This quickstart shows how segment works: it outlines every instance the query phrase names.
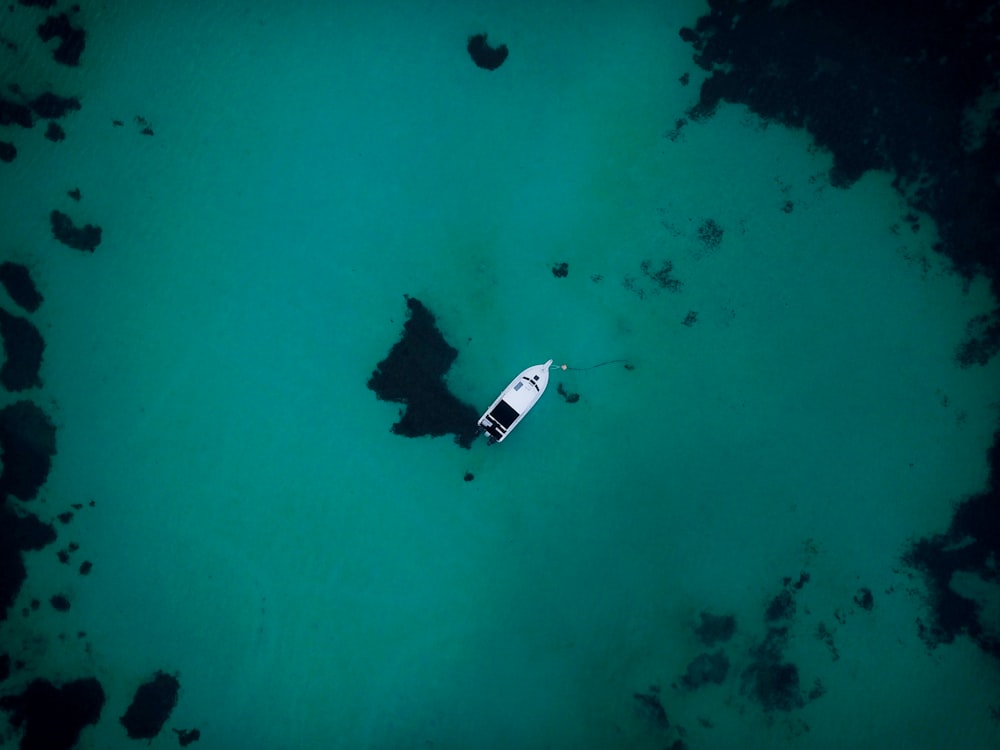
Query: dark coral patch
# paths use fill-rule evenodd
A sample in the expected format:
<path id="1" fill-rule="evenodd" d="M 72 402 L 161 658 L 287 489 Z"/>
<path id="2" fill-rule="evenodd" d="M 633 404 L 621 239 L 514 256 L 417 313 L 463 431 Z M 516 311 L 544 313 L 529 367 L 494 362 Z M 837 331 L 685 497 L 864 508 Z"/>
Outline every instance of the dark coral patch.
<path id="1" fill-rule="evenodd" d="M 18 391 L 41 386 L 40 370 L 45 343 L 38 329 L 29 321 L 24 318 L 15 316 L 0 307 L 0 332 L 6 357 L 0 371 L 0 384 L 9 391 Z"/>
<path id="2" fill-rule="evenodd" d="M 6 99 L 5 97 L 0 96 L 0 125 L 17 125 L 24 128 L 29 128 L 33 127 L 33 119 L 31 109 L 26 105 Z"/>
<path id="3" fill-rule="evenodd" d="M 40 117 L 44 119 L 58 119 L 73 111 L 81 110 L 80 100 L 75 97 L 65 97 L 49 92 L 44 92 L 30 102 L 31 109 Z"/>
<path id="4" fill-rule="evenodd" d="M 200 739 L 200 731 L 196 729 L 187 730 L 183 729 L 172 729 L 178 736 L 178 741 L 180 746 L 185 747 Z"/>
<path id="5" fill-rule="evenodd" d="M 50 219 L 53 236 L 59 241 L 71 248 L 92 253 L 100 243 L 102 238 L 102 228 L 89 224 L 87 224 L 81 228 L 76 227 L 69 216 L 57 210 L 53 210 L 50 215 Z"/>
<path id="6" fill-rule="evenodd" d="M 53 15 L 48 16 L 43 24 L 38 27 L 37 31 L 39 38 L 46 43 L 55 37 L 61 41 L 54 52 L 54 59 L 61 64 L 73 67 L 77 66 L 85 46 L 86 38 L 86 32 L 82 28 L 73 26 L 67 14 L 63 13 L 57 16 Z"/>
<path id="7" fill-rule="evenodd" d="M 96 724 L 99 719 L 105 700 L 104 690 L 99 682 L 92 677 L 73 681 L 58 687 L 43 679 L 35 679 L 21 694 L 0 697 L 0 708 L 8 712 L 10 724 L 23 732 L 20 742 L 21 750 L 68 750 L 77 744 L 81 730 L 86 726 Z"/>
<path id="8" fill-rule="evenodd" d="M 735 634 L 736 622 L 734 615 L 714 615 L 708 612 L 700 612 L 700 623 L 695 632 L 701 642 L 707 646 L 711 646 L 718 642 L 728 641 Z"/>
<path id="9" fill-rule="evenodd" d="M 639 713 L 656 726 L 662 729 L 667 729 L 671 726 L 665 709 L 660 698 L 660 690 L 659 686 L 654 685 L 645 693 L 635 692 L 632 697 L 636 700 Z"/>
<path id="10" fill-rule="evenodd" d="M 686 690 L 693 690 L 710 683 L 721 684 L 725 679 L 729 671 L 730 663 L 723 651 L 720 649 L 713 653 L 704 653 L 697 656 L 693 661 L 688 664 L 685 675 L 681 677 L 681 683 Z"/>
<path id="11" fill-rule="evenodd" d="M 562 262 L 553 265 L 551 270 L 554 276 L 558 278 L 564 278 L 568 276 L 568 263 Z"/>
<path id="12" fill-rule="evenodd" d="M 65 140 L 65 130 L 57 123 L 53 122 L 49 122 L 46 128 L 45 138 L 53 142 L 59 142 Z"/>
<path id="13" fill-rule="evenodd" d="M 508 57 L 508 48 L 504 43 L 494 48 L 488 44 L 486 33 L 479 33 L 468 38 L 467 49 L 474 63 L 480 68 L 492 71 L 500 67 Z"/>
<path id="14" fill-rule="evenodd" d="M 28 268 L 23 265 L 7 261 L 0 264 L 0 283 L 13 301 L 28 312 L 35 312 L 39 307 L 43 298 L 32 280 Z"/>
<path id="15" fill-rule="evenodd" d="M 789 637 L 787 627 L 773 627 L 768 629 L 768 634 L 763 642 L 751 651 L 752 661 L 742 674 L 742 691 L 758 701 L 766 711 L 780 710 L 789 711 L 804 705 L 805 701 L 801 690 L 798 668 L 793 664 L 783 660 L 783 653 Z"/>
<path id="16" fill-rule="evenodd" d="M 138 688 L 131 703 L 120 721 L 125 728 L 129 737 L 133 739 L 152 739 L 158 735 L 176 704 L 180 688 L 180 684 L 176 677 L 158 670 L 153 678 Z"/>
<path id="17" fill-rule="evenodd" d="M 829 178 L 834 186 L 848 187 L 871 169 L 894 173 L 893 185 L 915 210 L 934 216 L 941 240 L 936 247 L 951 258 L 954 268 L 968 279 L 984 271 L 991 279 L 995 298 L 1000 298 L 1000 253 L 996 252 L 1000 195 L 995 165 L 1000 163 L 1000 132 L 995 111 L 983 104 L 1000 73 L 1000 58 L 996 54 L 996 40 L 1000 34 L 1000 13 L 984 12 L 981 2 L 922 3 L 917 13 L 909 0 L 886 0 L 873 4 L 844 3 L 839 0 L 813 0 L 809 3 L 762 0 L 727 2 L 712 0 L 710 12 L 699 18 L 694 29 L 681 29 L 681 38 L 695 47 L 694 61 L 708 73 L 701 86 L 699 102 L 690 113 L 695 120 L 711 116 L 721 100 L 745 105 L 764 120 L 809 130 L 818 146 L 834 156 Z M 975 364 L 991 358 L 1000 350 L 1000 336 L 978 340 L 986 346 L 975 352 Z"/>
<path id="18" fill-rule="evenodd" d="M 54 425 L 40 408 L 30 401 L 22 400 L 0 409 L 0 447 L 3 457 L 3 470 L 0 474 L 0 502 L 10 494 L 22 500 L 31 500 L 36 496 L 39 489 L 46 481 L 51 467 L 51 459 L 56 451 Z"/>
<path id="19" fill-rule="evenodd" d="M 918 539 L 910 545 L 903 557 L 904 562 L 921 573 L 927 586 L 928 622 L 918 622 L 918 632 L 929 647 L 951 642 L 961 634 L 967 635 L 988 655 L 1000 659 L 1000 630 L 984 614 L 982 603 L 964 596 L 954 590 L 951 583 L 956 573 L 962 572 L 975 575 L 996 594 L 997 580 L 996 561 L 1000 556 L 1000 430 L 994 434 L 988 457 L 990 472 L 988 488 L 962 501 L 956 506 L 948 530 L 944 533 Z"/>
<path id="20" fill-rule="evenodd" d="M 0 161 L 8 163 L 12 162 L 16 158 L 17 150 L 14 144 L 6 141 L 0 141 Z"/>
<path id="21" fill-rule="evenodd" d="M 388 356 L 378 364 L 367 384 L 379 399 L 406 404 L 400 420 L 391 427 L 393 433 L 409 437 L 453 435 L 461 446 L 469 448 L 477 435 L 478 412 L 471 406 L 459 400 L 448 389 L 444 379 L 458 353 L 456 349 L 449 345 L 437 327 L 433 314 L 416 298 L 406 297 L 410 316 L 405 324 L 402 337 L 391 349 Z"/>
<path id="22" fill-rule="evenodd" d="M 54 609 L 61 612 L 65 612 L 69 610 L 71 606 L 69 599 L 64 595 L 58 594 L 50 597 L 50 603 Z"/>
<path id="23" fill-rule="evenodd" d="M 16 514 L 9 504 L 2 500 L 0 504 L 0 621 L 7 618 L 9 608 L 13 605 L 27 574 L 21 551 L 32 550 L 39 550 L 55 541 L 56 535 L 53 527 L 38 520 L 33 514 Z M 36 609 L 41 605 L 35 600 L 31 602 L 31 609 Z"/>

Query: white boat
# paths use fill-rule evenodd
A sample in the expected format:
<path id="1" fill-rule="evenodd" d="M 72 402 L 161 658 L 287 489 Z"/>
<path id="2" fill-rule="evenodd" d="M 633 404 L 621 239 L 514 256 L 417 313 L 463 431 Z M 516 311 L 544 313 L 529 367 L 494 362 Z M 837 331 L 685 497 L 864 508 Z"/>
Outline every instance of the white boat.
<path id="1" fill-rule="evenodd" d="M 503 441 L 537 402 L 546 389 L 553 360 L 549 360 L 543 364 L 532 366 L 521 372 L 501 393 L 479 420 L 479 429 L 489 436 L 489 444 Z"/>

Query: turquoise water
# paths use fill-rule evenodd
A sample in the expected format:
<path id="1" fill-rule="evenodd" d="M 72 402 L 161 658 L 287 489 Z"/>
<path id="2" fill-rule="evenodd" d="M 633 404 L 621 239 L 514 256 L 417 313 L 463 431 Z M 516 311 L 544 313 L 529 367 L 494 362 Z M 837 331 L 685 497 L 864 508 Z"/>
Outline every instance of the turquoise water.
<path id="1" fill-rule="evenodd" d="M 707 10 L 701 2 L 327 4 L 143 3 L 85 10 L 88 42 L 80 68 L 55 67 L 24 12 L 4 17 L 3 36 L 24 41 L 6 61 L 17 80 L 80 96 L 83 107 L 64 121 L 66 141 L 51 144 L 37 127 L 18 140 L 18 159 L 3 166 L 2 255 L 29 267 L 46 300 L 32 319 L 46 337 L 42 388 L 28 394 L 57 424 L 59 449 L 40 498 L 24 505 L 45 521 L 82 502 L 53 547 L 25 555 L 29 576 L 2 636 L 26 666 L 6 684 L 97 676 L 108 698 L 99 722 L 82 733 L 81 748 L 127 745 L 119 720 L 138 686 L 157 670 L 179 675 L 181 694 L 167 726 L 200 729 L 200 747 L 661 748 L 682 737 L 690 748 L 986 746 L 997 735 L 998 670 L 965 640 L 928 652 L 913 623 L 926 612 L 919 580 L 899 566 L 907 541 L 946 529 L 954 500 L 983 488 L 1000 387 L 996 364 L 961 370 L 952 359 L 968 320 L 993 306 L 986 281 L 962 282 L 931 249 L 937 235 L 928 216 L 914 234 L 890 175 L 870 173 L 848 191 L 829 187 L 830 156 L 811 148 L 808 134 L 764 124 L 738 104 L 665 137 L 694 101 L 703 75 L 676 30 Z M 406 294 L 422 300 L 459 354 L 446 380 L 453 394 L 483 410 L 517 371 L 550 358 L 580 368 L 619 357 L 633 365 L 553 373 L 552 387 L 508 441 L 461 450 L 449 437 L 406 439 L 389 432 L 401 406 L 377 400 L 365 382 L 402 333 Z M 794 711 L 767 712 L 742 690 L 740 676 L 765 632 L 766 603 L 806 571 L 786 656 L 797 664 L 805 691 L 820 679 L 826 693 Z M 693 632 L 702 611 L 736 615 L 728 679 L 692 692 L 673 686 L 702 647 Z M 52 208 L 103 227 L 103 243 L 90 255 L 57 244 L 48 226 Z M 464 39 L 480 30 L 512 50 L 504 66 L 490 73 L 471 64 Z M 672 727 L 657 726 L 636 702 L 656 685 Z M 671 292 L 641 270 L 668 261 L 681 288 Z M 724 231 L 717 248 L 702 242 L 697 230 L 710 218 Z M 875 592 L 870 613 L 852 603 L 860 586 Z M 837 655 L 815 635 L 821 621 L 834 633 Z M 72 540 L 80 546 L 68 567 L 54 553 Z M 46 605 L 54 592 L 71 599 L 68 613 Z M 25 618 L 19 612 L 34 597 L 46 604 Z M 555 384 L 581 397 L 566 403 Z M 166 729 L 153 745 L 174 746 Z"/>

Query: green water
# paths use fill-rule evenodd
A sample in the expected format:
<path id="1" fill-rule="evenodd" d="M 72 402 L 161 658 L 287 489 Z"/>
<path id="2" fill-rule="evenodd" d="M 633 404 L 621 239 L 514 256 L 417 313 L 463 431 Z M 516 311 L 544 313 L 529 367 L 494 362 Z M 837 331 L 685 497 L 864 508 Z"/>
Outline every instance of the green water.
<path id="1" fill-rule="evenodd" d="M 664 137 L 696 99 L 702 75 L 676 31 L 706 10 L 700 2 L 329 4 L 159 2 L 86 9 L 88 43 L 80 69 L 55 69 L 29 29 L 12 76 L 82 97 L 59 145 L 32 130 L 2 173 L 3 254 L 30 267 L 47 300 L 33 319 L 46 337 L 42 390 L 31 394 L 58 426 L 58 449 L 50 479 L 31 509 L 44 519 L 84 502 L 56 546 L 75 540 L 94 571 L 83 578 L 48 550 L 29 554 L 23 601 L 66 592 L 73 608 L 10 617 L 5 636 L 33 673 L 59 680 L 96 675 L 109 697 L 99 724 L 84 731 L 81 747 L 125 747 L 119 721 L 137 686 L 158 669 L 178 674 L 183 690 L 168 727 L 200 728 L 202 748 L 659 748 L 678 737 L 637 712 L 634 694 L 660 684 L 665 708 L 692 748 L 977 746 L 999 681 L 968 642 L 927 653 L 912 622 L 924 612 L 919 583 L 896 570 L 907 540 L 945 529 L 954 499 L 983 488 L 1000 384 L 996 366 L 961 371 L 951 357 L 969 319 L 991 307 L 985 281 L 965 287 L 933 252 L 933 222 L 911 233 L 889 175 L 870 174 L 848 191 L 828 186 L 829 156 L 812 152 L 808 135 L 762 124 L 739 105 Z M 447 379 L 455 395 L 482 410 L 517 371 L 550 358 L 578 367 L 624 357 L 635 367 L 554 373 L 551 389 L 503 445 L 462 450 L 448 438 L 404 439 L 389 432 L 400 405 L 378 401 L 365 382 L 403 330 L 406 293 L 428 305 L 459 355 Z M 807 689 L 819 678 L 828 692 L 799 711 L 769 716 L 739 689 L 749 650 L 764 634 L 763 608 L 783 581 L 809 571 L 789 652 Z M 671 688 L 700 647 L 692 629 L 703 609 L 737 616 L 728 680 L 691 693 Z M 103 227 L 103 242 L 92 256 L 53 241 L 47 217 L 54 207 Z M 473 66 L 464 39 L 479 30 L 510 46 L 510 59 L 494 73 Z M 681 289 L 661 289 L 640 267 L 670 260 Z M 724 230 L 720 246 L 707 249 L 697 230 L 709 218 Z M 835 628 L 839 660 L 813 635 L 819 621 Z M 876 594 L 870 614 L 851 604 L 860 585 Z M 581 398 L 570 405 L 554 391 L 557 382 Z M 154 136 L 141 136 L 135 115 L 150 122 Z M 167 730 L 153 746 L 175 745 Z"/>

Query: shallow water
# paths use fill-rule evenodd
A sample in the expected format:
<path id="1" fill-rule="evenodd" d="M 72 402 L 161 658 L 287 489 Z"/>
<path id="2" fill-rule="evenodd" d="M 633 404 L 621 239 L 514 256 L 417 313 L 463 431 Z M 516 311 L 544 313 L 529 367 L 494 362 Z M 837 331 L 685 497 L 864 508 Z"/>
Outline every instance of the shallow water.
<path id="1" fill-rule="evenodd" d="M 997 669 L 965 639 L 929 652 L 913 622 L 926 614 L 920 581 L 899 565 L 907 541 L 946 529 L 955 500 L 984 488 L 998 395 L 997 365 L 961 370 L 952 357 L 969 319 L 994 305 L 985 280 L 965 284 L 931 248 L 937 236 L 929 216 L 912 232 L 890 175 L 871 173 L 846 191 L 829 186 L 830 156 L 811 148 L 808 133 L 765 124 L 738 104 L 664 137 L 696 99 L 702 73 L 676 31 L 706 10 L 700 3 L 433 5 L 418 12 L 385 2 L 344 9 L 260 2 L 83 9 L 89 39 L 79 69 L 53 65 L 21 7 L 2 21 L 3 36 L 24 41 L 5 63 L 22 88 L 50 86 L 83 102 L 64 122 L 66 142 L 48 143 L 38 127 L 18 139 L 18 159 L 3 166 L 2 255 L 29 267 L 46 300 L 32 319 L 46 338 L 42 388 L 28 394 L 57 424 L 59 449 L 40 497 L 24 505 L 45 521 L 82 502 L 54 545 L 25 555 L 29 576 L 4 628 L 8 651 L 26 663 L 3 687 L 11 692 L 38 674 L 56 682 L 95 675 L 108 695 L 99 723 L 83 731 L 80 747 L 122 747 L 127 741 L 119 721 L 137 686 L 159 669 L 178 676 L 182 691 L 167 727 L 198 728 L 206 747 L 663 747 L 683 735 L 689 748 L 803 746 L 985 746 L 996 732 Z M 624 357 L 633 366 L 553 373 L 551 389 L 503 445 L 462 450 L 449 437 L 406 439 L 389 432 L 401 406 L 377 400 L 365 383 L 403 330 L 406 294 L 421 299 L 458 355 L 446 381 L 458 398 L 483 409 L 518 370 L 551 357 L 577 368 Z M 766 603 L 804 572 L 785 657 L 797 665 L 806 693 L 820 680 L 826 693 L 791 711 L 766 711 L 740 680 L 765 632 Z M 702 647 L 692 630 L 702 610 L 736 615 L 728 679 L 690 693 L 674 686 Z M 102 244 L 90 255 L 57 244 L 47 226 L 52 208 L 103 227 Z M 496 72 L 473 66 L 464 39 L 482 29 L 512 52 Z M 672 727 L 657 726 L 635 699 L 655 685 Z M 875 594 L 870 613 L 852 601 L 861 586 Z M 651 276 L 669 260 L 677 290 Z M 715 245 L 698 233 L 709 219 L 723 231 Z M 72 541 L 80 546 L 66 566 L 54 554 Z M 71 599 L 68 613 L 48 607 L 55 592 Z M 815 636 L 821 622 L 832 631 L 834 648 Z M 581 400 L 568 404 L 554 389 L 559 382 Z"/>

